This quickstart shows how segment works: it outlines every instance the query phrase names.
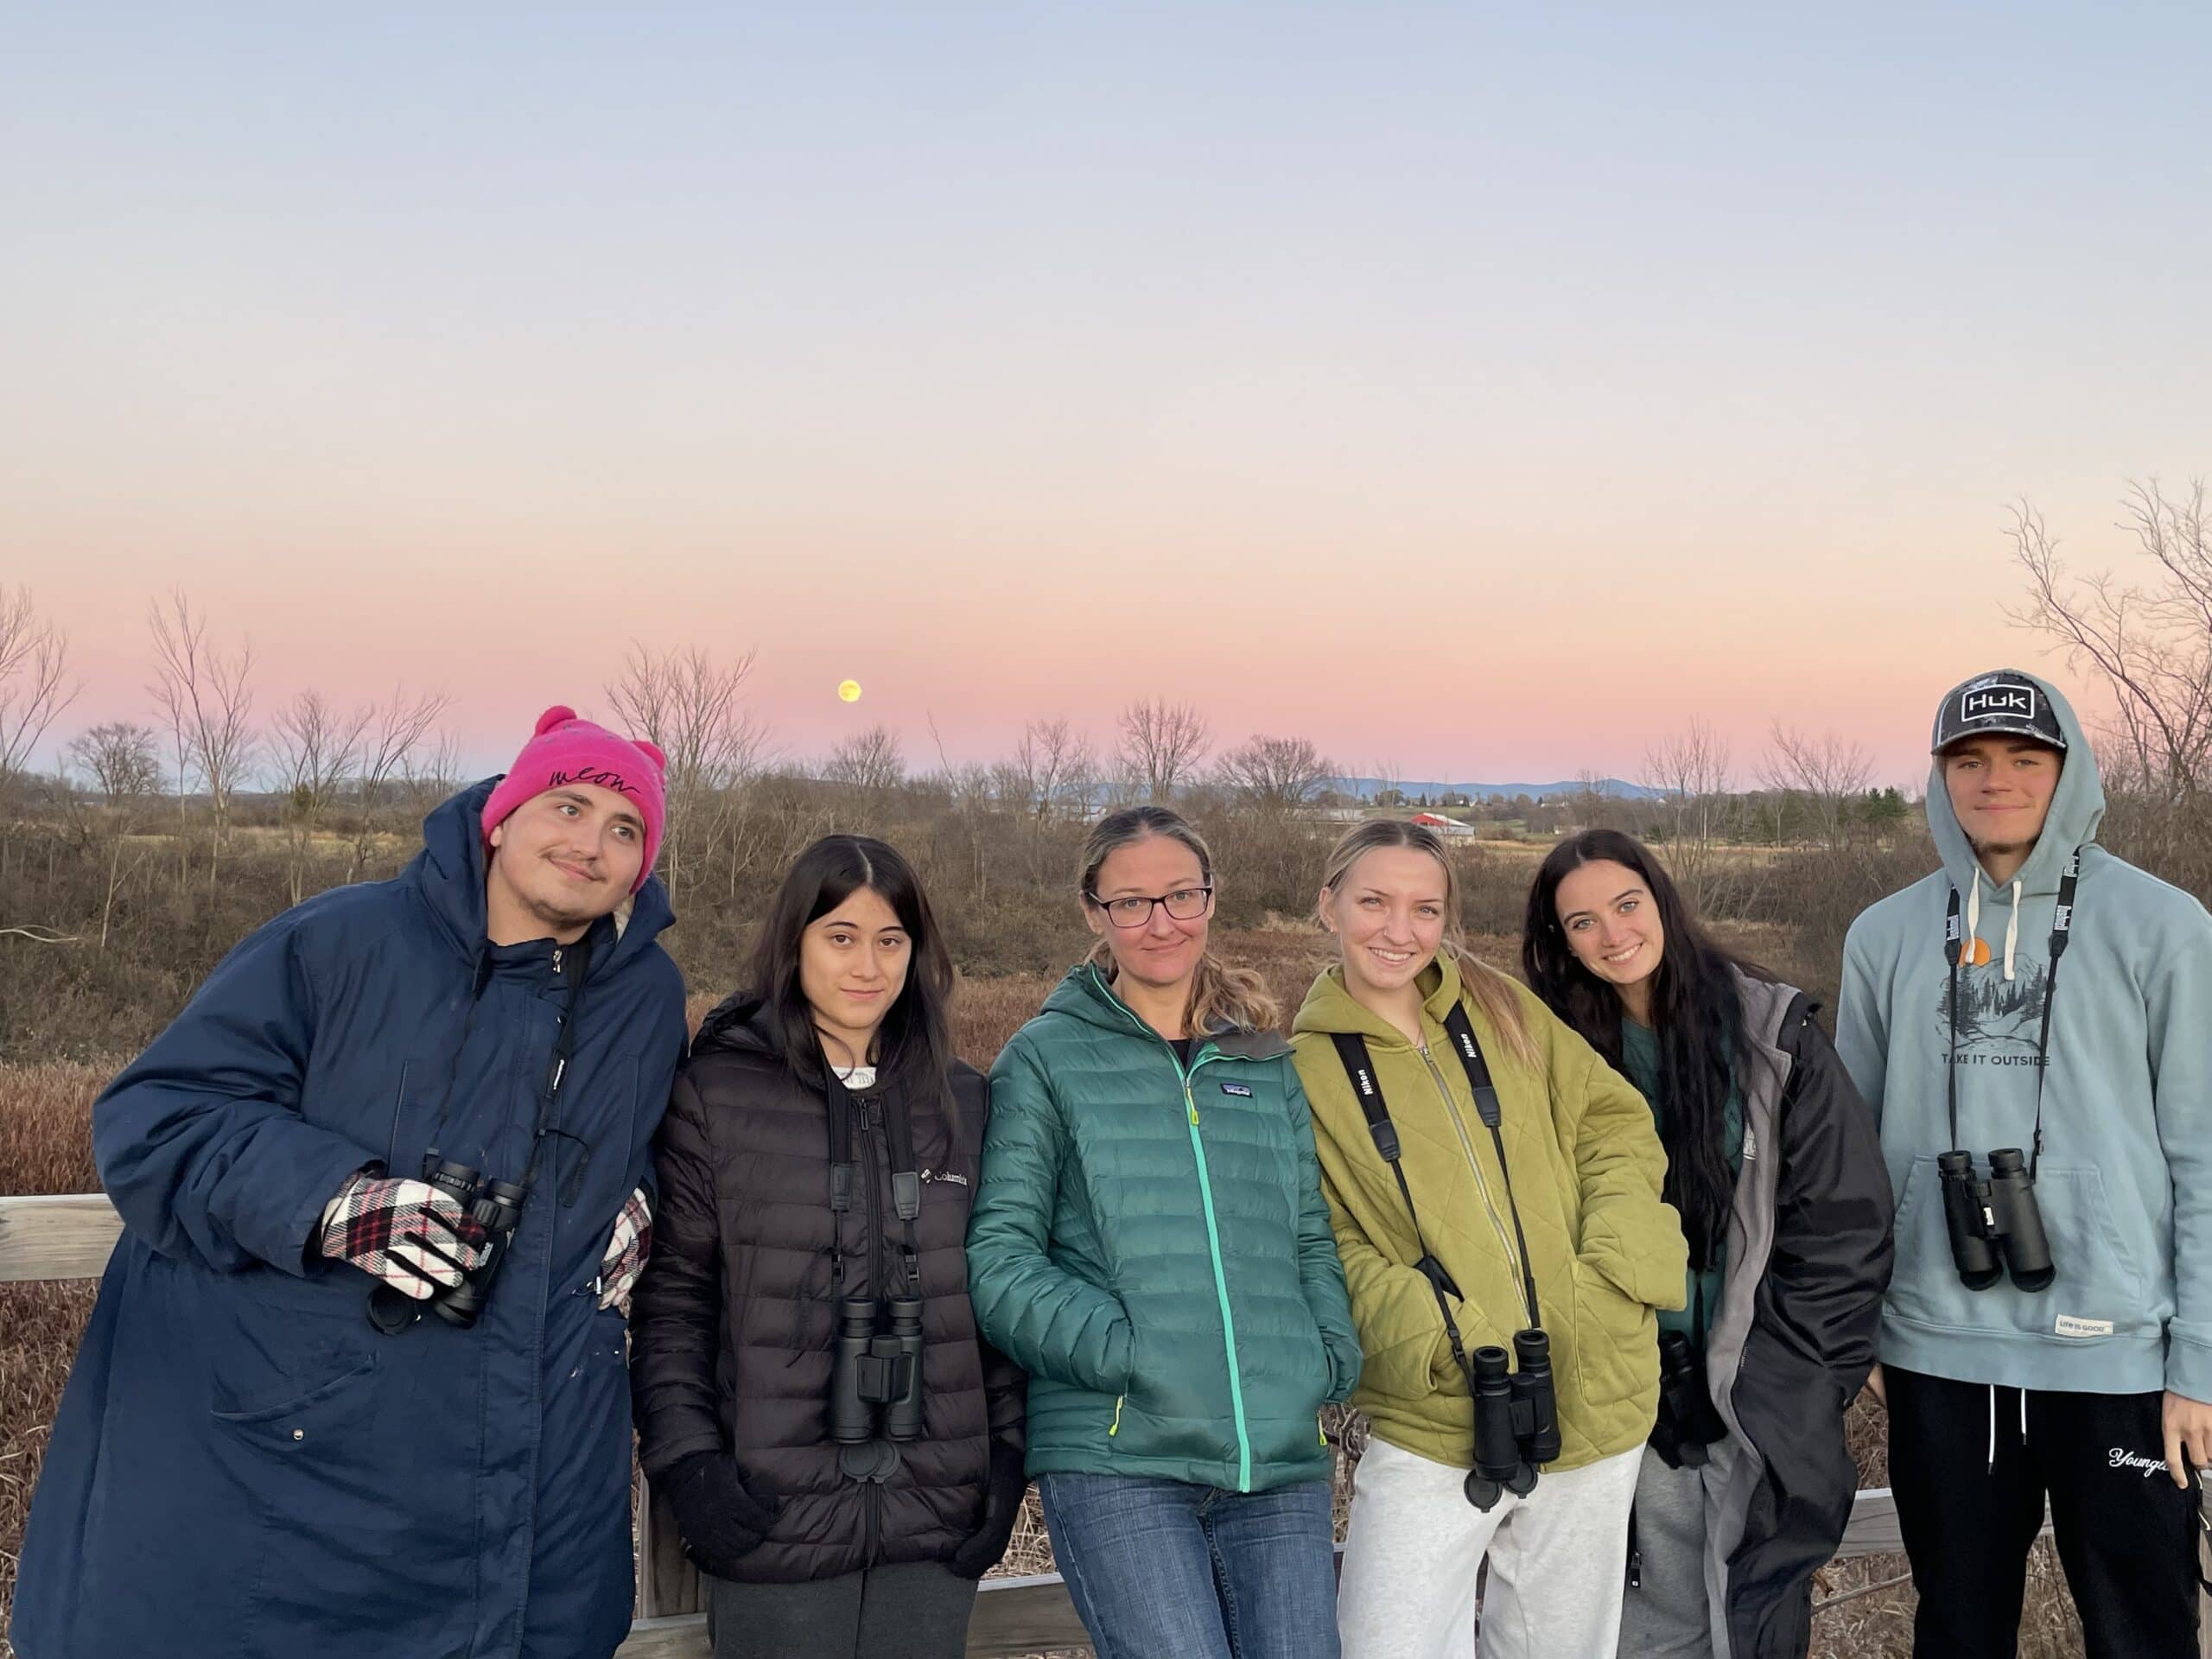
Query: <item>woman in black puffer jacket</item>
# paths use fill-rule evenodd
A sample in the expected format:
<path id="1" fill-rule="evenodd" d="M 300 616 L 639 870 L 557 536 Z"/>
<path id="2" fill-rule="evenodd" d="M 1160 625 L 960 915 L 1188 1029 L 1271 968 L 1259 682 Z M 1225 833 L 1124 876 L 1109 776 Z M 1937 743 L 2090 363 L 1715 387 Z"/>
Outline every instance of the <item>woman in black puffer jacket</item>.
<path id="1" fill-rule="evenodd" d="M 880 841 L 840 835 L 817 842 L 794 861 L 761 932 L 747 988 L 710 1013 L 679 1072 L 658 1145 L 659 1198 L 651 1261 L 635 1298 L 632 1331 L 633 1397 L 645 1471 L 671 1497 L 688 1550 L 709 1576 L 716 1659 L 791 1655 L 950 1659 L 963 1652 L 976 1580 L 1002 1555 L 1022 1499 L 1023 1376 L 978 1338 L 968 1299 L 964 1241 L 988 1106 L 984 1078 L 950 1054 L 946 1012 L 953 971 L 918 880 L 902 857 Z M 849 1334 L 878 1338 L 871 1359 L 844 1365 L 841 1439 L 832 1437 L 841 1307 Z M 918 1394 L 907 1389 L 893 1319 L 919 1313 Z"/>

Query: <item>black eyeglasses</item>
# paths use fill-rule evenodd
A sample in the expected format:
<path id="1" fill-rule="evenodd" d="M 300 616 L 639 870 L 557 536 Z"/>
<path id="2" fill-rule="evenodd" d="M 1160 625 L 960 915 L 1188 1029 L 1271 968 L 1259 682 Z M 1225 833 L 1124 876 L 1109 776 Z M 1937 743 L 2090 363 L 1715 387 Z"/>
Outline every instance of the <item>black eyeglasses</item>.
<path id="1" fill-rule="evenodd" d="M 1171 918 L 1180 921 L 1197 920 L 1206 914 L 1214 890 L 1210 885 L 1180 889 L 1159 897 L 1126 896 L 1105 901 L 1094 893 L 1084 895 L 1091 903 L 1103 911 L 1113 925 L 1124 930 L 1141 927 L 1149 924 L 1154 906 L 1163 906 Z"/>

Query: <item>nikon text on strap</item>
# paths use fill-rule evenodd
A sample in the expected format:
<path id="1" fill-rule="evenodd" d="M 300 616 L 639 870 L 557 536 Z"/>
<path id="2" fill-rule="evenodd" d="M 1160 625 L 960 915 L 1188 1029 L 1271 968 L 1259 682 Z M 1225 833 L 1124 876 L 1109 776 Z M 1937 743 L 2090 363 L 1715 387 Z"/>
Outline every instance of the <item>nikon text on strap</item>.
<path id="1" fill-rule="evenodd" d="M 1455 1361 L 1472 1389 L 1472 1371 L 1446 1294 L 1459 1294 L 1442 1266 L 1427 1247 L 1402 1161 L 1402 1147 L 1363 1038 L 1355 1033 L 1335 1033 L 1331 1039 L 1344 1065 L 1379 1154 L 1389 1166 L 1402 1192 L 1422 1257 L 1416 1266 L 1430 1283 L 1443 1317 L 1447 1339 Z M 1463 1004 L 1455 1003 L 1444 1024 L 1465 1071 L 1478 1116 L 1491 1133 L 1502 1173 L 1519 1251 L 1529 1327 L 1541 1327 L 1537 1291 L 1502 1139 L 1502 1113 L 1494 1084 Z"/>

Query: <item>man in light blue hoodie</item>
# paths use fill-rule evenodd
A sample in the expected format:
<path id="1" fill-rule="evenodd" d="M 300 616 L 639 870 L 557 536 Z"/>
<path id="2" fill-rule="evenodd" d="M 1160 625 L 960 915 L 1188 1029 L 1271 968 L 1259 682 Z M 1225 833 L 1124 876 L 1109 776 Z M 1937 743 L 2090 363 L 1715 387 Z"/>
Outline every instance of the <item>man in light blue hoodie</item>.
<path id="1" fill-rule="evenodd" d="M 1919 1594 L 1914 1652 L 1924 1659 L 2008 1659 L 2015 1652 L 2026 1557 L 2047 1502 L 2092 1659 L 2197 1659 L 2195 1466 L 2212 1463 L 2212 919 L 2200 903 L 2094 844 L 2105 803 L 2095 764 L 2071 708 L 2047 682 L 2001 670 L 1955 687 L 1937 713 L 1926 811 L 1943 868 L 1864 912 L 1847 938 L 1837 1049 L 1876 1113 L 1897 1204 L 1894 1275 L 1885 1303 L 1875 1388 L 1890 1409 L 1890 1465 L 1901 1530 Z"/>

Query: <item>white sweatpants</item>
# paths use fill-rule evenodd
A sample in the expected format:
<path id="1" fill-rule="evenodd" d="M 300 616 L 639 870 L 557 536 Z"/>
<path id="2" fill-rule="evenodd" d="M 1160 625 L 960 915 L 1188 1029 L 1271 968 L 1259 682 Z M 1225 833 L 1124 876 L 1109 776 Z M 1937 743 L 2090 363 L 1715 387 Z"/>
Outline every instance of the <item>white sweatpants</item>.
<path id="1" fill-rule="evenodd" d="M 1622 1610 L 1628 1520 L 1642 1459 L 1642 1446 L 1564 1474 L 1545 1471 L 1526 1500 L 1505 1493 L 1486 1515 L 1467 1502 L 1462 1488 L 1466 1472 L 1374 1440 L 1358 1463 L 1339 1589 L 1338 1616 L 1344 1659 L 1470 1659 L 1476 1652 L 1477 1573 L 1487 1554 L 1490 1571 L 1481 1611 L 1481 1659 L 1614 1659 Z"/>

